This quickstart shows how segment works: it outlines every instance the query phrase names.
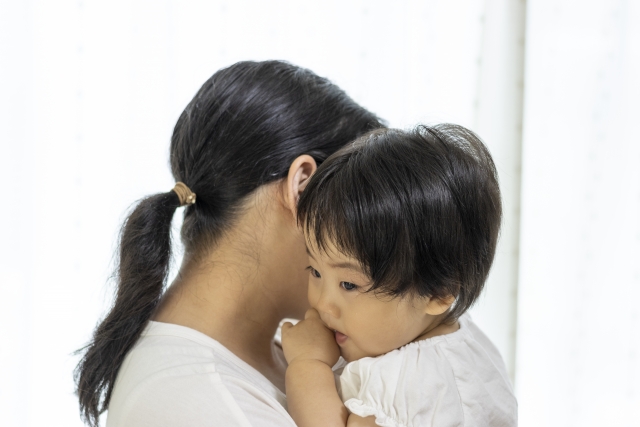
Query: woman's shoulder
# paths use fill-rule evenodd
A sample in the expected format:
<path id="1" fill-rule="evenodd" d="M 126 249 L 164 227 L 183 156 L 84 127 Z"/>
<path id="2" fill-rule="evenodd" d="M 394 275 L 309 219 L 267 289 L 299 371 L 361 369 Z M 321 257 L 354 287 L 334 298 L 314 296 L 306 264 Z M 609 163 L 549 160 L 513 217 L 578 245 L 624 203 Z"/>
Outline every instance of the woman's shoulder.
<path id="1" fill-rule="evenodd" d="M 236 377 L 258 385 L 268 391 L 278 390 L 257 371 L 216 340 L 200 332 L 190 328 L 174 324 L 150 321 L 143 331 L 140 338 L 125 359 L 118 375 L 118 381 L 131 381 L 138 384 L 150 378 L 169 378 L 184 376 L 205 377 L 209 374 L 215 373 L 224 376 Z"/>
<path id="2" fill-rule="evenodd" d="M 290 418 L 286 412 L 284 395 L 260 373 L 239 358 L 217 341 L 195 330 L 177 325 L 150 321 L 135 346 L 126 357 L 119 372 L 110 401 L 108 415 L 108 425 L 119 425 L 126 420 L 126 425 L 159 425 L 164 426 L 191 425 L 198 426 L 211 424 L 212 420 L 225 420 L 225 425 L 236 426 L 253 425 L 254 412 L 259 412 L 264 426 L 285 425 Z M 273 418 L 278 422 L 268 423 L 269 418 Z"/>
<path id="3" fill-rule="evenodd" d="M 365 358 L 349 363 L 345 368 L 340 378 L 342 397 L 350 411 L 362 416 L 376 415 L 382 422 L 387 416 L 399 417 L 398 422 L 411 419 L 440 420 L 436 425 L 445 424 L 444 416 L 447 422 L 459 421 L 464 426 L 476 425 L 467 423 L 471 419 L 479 420 L 477 425 L 484 425 L 480 420 L 497 415 L 509 421 L 516 415 L 517 407 L 514 394 L 501 358 L 495 347 L 474 323 L 467 314 L 460 318 L 460 329 L 452 333 L 408 344 L 396 350 L 375 358 Z"/>

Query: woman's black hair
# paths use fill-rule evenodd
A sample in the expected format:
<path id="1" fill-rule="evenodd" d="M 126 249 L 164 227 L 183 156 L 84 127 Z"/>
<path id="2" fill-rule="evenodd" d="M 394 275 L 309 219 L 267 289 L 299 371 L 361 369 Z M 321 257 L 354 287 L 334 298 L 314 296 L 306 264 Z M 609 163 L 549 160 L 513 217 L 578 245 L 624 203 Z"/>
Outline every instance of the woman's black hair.
<path id="1" fill-rule="evenodd" d="M 260 186 L 287 176 L 291 163 L 302 154 L 311 155 L 319 164 L 341 147 L 363 133 L 382 126 L 378 118 L 357 104 L 335 85 L 309 71 L 281 61 L 240 62 L 217 72 L 203 85 L 178 119 L 171 139 L 170 156 L 171 169 L 175 180 L 183 182 L 197 195 L 197 202 L 185 209 L 181 235 L 187 255 L 196 256 L 207 251 L 229 224 L 247 196 Z M 173 215 L 179 204 L 178 196 L 172 191 L 148 197 L 140 201 L 126 220 L 121 231 L 115 300 L 109 312 L 96 328 L 91 341 L 82 351 L 83 355 L 74 373 L 82 418 L 90 426 L 98 426 L 98 416 L 107 409 L 117 373 L 126 355 L 137 340 L 159 302 L 166 284 L 171 254 L 170 229 Z"/>
<path id="2" fill-rule="evenodd" d="M 502 215 L 501 200 L 496 169 L 488 149 L 473 132 L 457 125 L 444 124 L 431 127 L 421 125 L 411 131 L 381 129 L 370 133 L 338 151 L 323 163 L 311 178 L 299 201 L 297 214 L 308 242 L 323 251 L 327 251 L 330 243 L 343 253 L 356 259 L 372 281 L 371 291 L 392 296 L 417 296 L 444 299 L 453 296 L 457 299 L 443 321 L 456 319 L 472 306 L 481 292 L 493 261 Z"/>

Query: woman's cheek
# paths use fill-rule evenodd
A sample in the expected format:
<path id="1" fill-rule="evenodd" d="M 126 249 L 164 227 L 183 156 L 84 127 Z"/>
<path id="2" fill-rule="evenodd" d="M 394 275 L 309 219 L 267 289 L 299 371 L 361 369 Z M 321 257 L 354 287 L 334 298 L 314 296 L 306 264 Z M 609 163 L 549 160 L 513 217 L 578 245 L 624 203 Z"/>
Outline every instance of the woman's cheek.
<path id="1" fill-rule="evenodd" d="M 288 303 L 292 310 L 292 311 L 288 316 L 300 319 L 304 318 L 304 314 L 309 307 L 308 288 L 308 272 L 302 267 L 298 273 L 290 279 L 292 279 L 289 290 L 286 296 Z"/>
<path id="2" fill-rule="evenodd" d="M 318 299 L 316 286 L 315 288 L 312 283 L 310 277 L 307 281 L 307 298 L 309 305 L 313 308 L 317 310 L 317 303 Z"/>
<path id="3" fill-rule="evenodd" d="M 295 318 L 303 319 L 305 314 L 309 307 L 308 288 L 307 281 L 303 278 L 299 283 L 298 288 L 299 292 L 296 293 L 297 298 L 296 299 L 297 301 L 298 313 Z"/>

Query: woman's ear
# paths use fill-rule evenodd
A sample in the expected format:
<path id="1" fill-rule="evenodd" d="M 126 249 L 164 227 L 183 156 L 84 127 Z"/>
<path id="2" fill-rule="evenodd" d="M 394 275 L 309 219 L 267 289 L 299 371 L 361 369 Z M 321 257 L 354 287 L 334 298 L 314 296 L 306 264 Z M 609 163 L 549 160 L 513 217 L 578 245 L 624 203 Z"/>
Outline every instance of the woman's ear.
<path id="1" fill-rule="evenodd" d="M 305 188 L 310 178 L 317 169 L 317 165 L 313 157 L 306 155 L 301 155 L 294 160 L 291 165 L 285 181 L 284 196 L 284 201 L 285 205 L 293 214 L 295 216 L 298 201 L 302 192 Z"/>
<path id="2" fill-rule="evenodd" d="M 455 301 L 455 296 L 449 296 L 443 299 L 431 298 L 430 297 L 424 308 L 425 313 L 430 315 L 435 316 L 442 314 L 448 310 Z"/>

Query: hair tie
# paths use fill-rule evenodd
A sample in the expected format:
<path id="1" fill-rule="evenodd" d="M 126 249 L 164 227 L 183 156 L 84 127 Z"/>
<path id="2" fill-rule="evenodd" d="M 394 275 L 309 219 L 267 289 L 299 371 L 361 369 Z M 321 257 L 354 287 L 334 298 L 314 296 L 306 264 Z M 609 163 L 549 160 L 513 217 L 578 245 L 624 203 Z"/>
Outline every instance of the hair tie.
<path id="1" fill-rule="evenodd" d="M 191 191 L 188 186 L 181 182 L 177 182 L 172 190 L 176 193 L 178 197 L 180 202 L 180 206 L 191 205 L 195 203 L 196 199 L 196 194 Z"/>

